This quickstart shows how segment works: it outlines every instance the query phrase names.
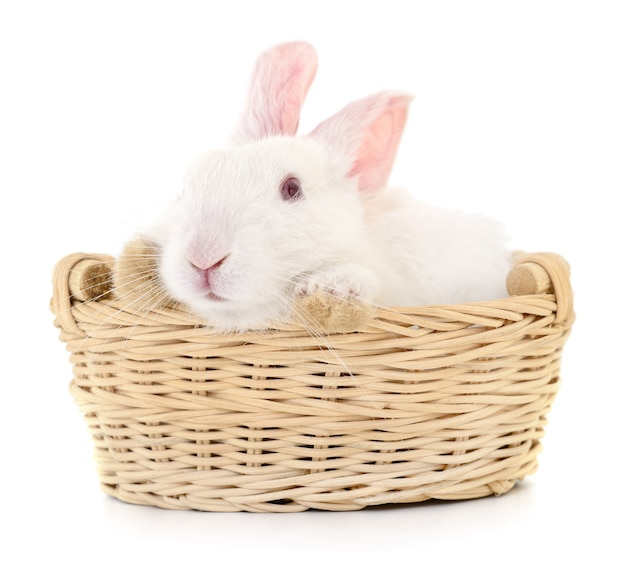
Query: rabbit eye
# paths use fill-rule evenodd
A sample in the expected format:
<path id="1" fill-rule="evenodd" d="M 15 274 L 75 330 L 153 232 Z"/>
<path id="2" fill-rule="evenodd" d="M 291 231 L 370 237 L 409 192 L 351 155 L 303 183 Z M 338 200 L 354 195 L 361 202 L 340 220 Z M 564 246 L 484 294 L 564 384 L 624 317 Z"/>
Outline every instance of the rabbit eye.
<path id="1" fill-rule="evenodd" d="M 285 201 L 294 201 L 299 199 L 303 197 L 303 194 L 300 182 L 297 178 L 293 177 L 289 177 L 282 182 L 280 189 L 281 198 Z"/>

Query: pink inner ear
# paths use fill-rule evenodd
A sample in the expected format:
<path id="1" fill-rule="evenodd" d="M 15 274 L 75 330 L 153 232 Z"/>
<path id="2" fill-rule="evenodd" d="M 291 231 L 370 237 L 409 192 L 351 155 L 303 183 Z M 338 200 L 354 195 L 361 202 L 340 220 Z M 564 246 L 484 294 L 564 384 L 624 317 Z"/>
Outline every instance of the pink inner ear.
<path id="1" fill-rule="evenodd" d="M 279 125 L 277 133 L 294 136 L 297 131 L 299 123 L 300 110 L 313 78 L 313 74 L 307 72 L 308 68 L 304 68 L 302 64 L 295 64 L 289 76 L 285 78 L 282 87 L 278 93 L 278 97 L 282 100 L 282 105 L 277 106 L 275 120 Z"/>
<path id="2" fill-rule="evenodd" d="M 373 120 L 363 136 L 362 141 L 358 149 L 356 158 L 349 175 L 358 177 L 359 190 L 364 193 L 373 193 L 385 187 L 392 168 L 397 150 L 408 114 L 408 104 L 411 98 L 404 96 L 396 96 L 389 100 L 386 108 L 377 118 Z"/>
<path id="3" fill-rule="evenodd" d="M 281 44 L 267 51 L 260 56 L 256 63 L 251 84 L 247 110 L 240 125 L 239 138 L 245 141 L 254 140 L 276 135 L 294 135 L 298 129 L 300 109 L 317 69 L 317 55 L 312 46 L 302 42 Z"/>

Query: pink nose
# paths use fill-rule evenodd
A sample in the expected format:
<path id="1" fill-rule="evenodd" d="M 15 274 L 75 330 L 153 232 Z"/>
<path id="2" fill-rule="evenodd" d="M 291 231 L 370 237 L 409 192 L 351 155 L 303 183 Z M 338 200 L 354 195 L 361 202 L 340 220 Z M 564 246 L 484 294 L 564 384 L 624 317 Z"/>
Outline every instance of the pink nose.
<path id="1" fill-rule="evenodd" d="M 211 264 L 211 261 L 201 260 L 189 260 L 192 267 L 200 273 L 204 287 L 209 288 L 213 285 L 214 281 L 212 277 L 227 258 L 227 255 L 221 259 Z"/>
<path id="2" fill-rule="evenodd" d="M 224 262 L 228 256 L 224 256 L 223 258 L 213 263 L 209 260 L 199 259 L 189 259 L 190 264 L 197 270 L 209 272 L 210 271 L 214 271 L 220 267 Z"/>

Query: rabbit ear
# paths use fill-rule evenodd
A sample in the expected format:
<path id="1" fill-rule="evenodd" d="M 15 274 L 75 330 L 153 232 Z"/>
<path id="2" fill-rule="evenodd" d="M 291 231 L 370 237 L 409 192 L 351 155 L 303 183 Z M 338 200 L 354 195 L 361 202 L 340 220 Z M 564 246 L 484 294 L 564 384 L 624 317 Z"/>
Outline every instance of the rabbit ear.
<path id="1" fill-rule="evenodd" d="M 300 109 L 317 69 L 317 56 L 313 47 L 306 42 L 283 43 L 261 54 L 255 65 L 249 91 L 248 104 L 240 123 L 235 137 L 236 141 L 243 142 L 252 141 L 275 135 L 284 135 L 293 136 L 296 132 L 299 121 Z"/>
<path id="2" fill-rule="evenodd" d="M 346 175 L 358 178 L 359 191 L 365 194 L 371 194 L 385 187 L 394 162 L 399 142 L 406 122 L 411 96 L 390 92 L 383 92 L 378 94 L 353 102 L 333 116 L 320 124 L 311 134 L 325 143 L 333 153 L 338 153 L 348 158 L 350 165 Z"/>

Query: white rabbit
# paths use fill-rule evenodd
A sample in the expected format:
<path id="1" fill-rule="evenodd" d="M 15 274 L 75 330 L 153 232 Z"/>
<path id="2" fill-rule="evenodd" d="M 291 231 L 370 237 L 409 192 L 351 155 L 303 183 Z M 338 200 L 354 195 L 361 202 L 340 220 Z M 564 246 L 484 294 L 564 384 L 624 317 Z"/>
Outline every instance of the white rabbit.
<path id="1" fill-rule="evenodd" d="M 248 106 L 230 145 L 199 157 L 190 168 L 181 197 L 162 218 L 142 235 L 159 248 L 158 275 L 168 295 L 192 309 L 218 331 L 257 329 L 290 317 L 293 299 L 322 291 L 344 299 L 380 306 L 410 306 L 495 299 L 506 296 L 505 282 L 510 256 L 500 225 L 486 218 L 433 207 L 415 201 L 406 191 L 385 189 L 406 119 L 411 97 L 398 92 L 382 92 L 350 104 L 306 135 L 296 138 L 300 108 L 315 73 L 318 63 L 314 49 L 307 43 L 286 43 L 264 52 L 257 61 L 250 88 Z"/>

